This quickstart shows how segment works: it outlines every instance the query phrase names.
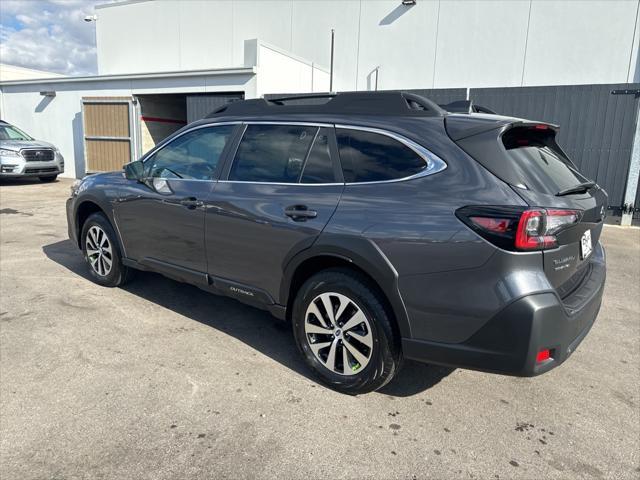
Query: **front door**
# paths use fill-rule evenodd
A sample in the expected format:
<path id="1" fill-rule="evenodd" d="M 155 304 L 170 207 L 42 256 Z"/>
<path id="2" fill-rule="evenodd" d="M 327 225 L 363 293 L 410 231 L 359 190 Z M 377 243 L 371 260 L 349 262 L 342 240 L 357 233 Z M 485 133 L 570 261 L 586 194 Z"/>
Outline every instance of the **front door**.
<path id="1" fill-rule="evenodd" d="M 178 135 L 144 159 L 145 180 L 141 182 L 132 180 L 115 206 L 116 221 L 123 240 L 126 256 L 142 264 L 167 273 L 173 273 L 187 280 L 206 281 L 206 258 L 204 240 L 204 214 L 206 202 L 215 186 L 219 161 L 235 126 L 231 125 L 222 125 L 194 129 Z"/>
<path id="2" fill-rule="evenodd" d="M 237 296 L 254 297 L 261 301 L 277 300 L 283 268 L 289 256 L 311 246 L 334 213 L 344 186 L 336 162 L 334 133 L 331 126 L 300 124 L 260 124 L 247 124 L 231 164 L 227 166 L 221 180 L 212 194 L 206 216 L 206 246 L 209 272 L 220 287 Z"/>

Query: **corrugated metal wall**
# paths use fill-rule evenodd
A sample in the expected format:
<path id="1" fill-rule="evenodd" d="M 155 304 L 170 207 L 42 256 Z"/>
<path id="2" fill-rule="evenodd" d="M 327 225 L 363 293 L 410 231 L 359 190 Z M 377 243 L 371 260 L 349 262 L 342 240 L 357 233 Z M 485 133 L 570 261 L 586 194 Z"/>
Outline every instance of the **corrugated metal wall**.
<path id="1" fill-rule="evenodd" d="M 487 88 L 470 89 L 470 98 L 474 103 L 485 106 L 501 114 L 548 122 L 560 125 L 558 142 L 585 175 L 595 181 L 608 191 L 610 205 L 615 207 L 622 206 L 638 111 L 638 98 L 633 95 L 613 95 L 612 90 L 640 88 L 640 84 L 604 84 L 600 85 L 549 86 L 539 87 Z"/>
<path id="2" fill-rule="evenodd" d="M 189 123 L 204 118 L 218 108 L 230 102 L 244 99 L 244 93 L 230 93 L 226 94 L 200 95 L 189 95 L 186 97 L 187 113 L 187 122 Z"/>
<path id="3" fill-rule="evenodd" d="M 426 97 L 438 104 L 446 104 L 460 100 L 465 100 L 467 89 L 463 88 L 452 88 L 448 89 L 415 89 L 401 90 Z M 283 93 L 281 94 L 267 94 L 263 96 L 267 99 L 282 98 L 304 95 L 306 94 L 291 94 Z M 302 100 L 292 101 L 291 104 L 300 103 L 309 103 L 309 100 Z M 310 93 L 307 95 L 328 95 L 329 92 L 315 93 Z M 318 103 L 326 102 L 326 100 L 319 99 Z"/>
<path id="4" fill-rule="evenodd" d="M 450 88 L 446 89 L 411 89 L 406 91 L 427 97 L 439 105 L 444 105 L 452 102 L 466 99 L 467 90 L 464 88 Z"/>

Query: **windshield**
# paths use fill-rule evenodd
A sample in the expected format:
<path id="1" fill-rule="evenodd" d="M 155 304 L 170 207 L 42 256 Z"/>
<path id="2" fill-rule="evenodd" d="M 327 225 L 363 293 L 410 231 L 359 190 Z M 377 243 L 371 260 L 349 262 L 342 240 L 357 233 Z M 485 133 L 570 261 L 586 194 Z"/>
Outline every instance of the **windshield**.
<path id="1" fill-rule="evenodd" d="M 0 125 L 0 140 L 34 140 L 30 136 L 13 126 L 7 125 Z"/>

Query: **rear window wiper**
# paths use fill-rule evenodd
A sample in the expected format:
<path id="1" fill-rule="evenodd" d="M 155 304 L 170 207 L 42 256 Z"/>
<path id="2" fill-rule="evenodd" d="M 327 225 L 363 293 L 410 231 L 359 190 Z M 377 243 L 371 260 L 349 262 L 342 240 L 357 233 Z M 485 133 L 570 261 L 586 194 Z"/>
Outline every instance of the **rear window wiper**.
<path id="1" fill-rule="evenodd" d="M 560 191 L 555 196 L 563 196 L 575 193 L 584 193 L 588 191 L 588 190 L 596 185 L 596 183 L 592 181 L 587 181 L 589 182 L 584 182 L 568 188 Z"/>

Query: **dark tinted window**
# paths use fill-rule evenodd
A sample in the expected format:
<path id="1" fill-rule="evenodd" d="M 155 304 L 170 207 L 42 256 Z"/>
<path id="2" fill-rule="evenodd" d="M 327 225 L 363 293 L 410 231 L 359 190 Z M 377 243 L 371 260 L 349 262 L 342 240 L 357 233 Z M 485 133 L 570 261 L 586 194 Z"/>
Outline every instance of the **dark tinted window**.
<path id="1" fill-rule="evenodd" d="M 229 176 L 229 180 L 267 182 L 298 183 L 304 162 L 318 127 L 290 125 L 249 125 L 246 129 L 237 151 Z"/>
<path id="2" fill-rule="evenodd" d="M 335 182 L 335 178 L 331 159 L 329 141 L 330 130 L 326 128 L 321 128 L 312 146 L 304 166 L 301 179 L 301 183 L 309 183 L 313 184 L 322 183 L 331 183 Z"/>
<path id="3" fill-rule="evenodd" d="M 178 137 L 162 148 L 146 161 L 146 168 L 147 176 L 163 178 L 179 178 L 205 180 L 212 178 L 223 150 L 233 130 L 233 125 L 197 129 Z"/>
<path id="4" fill-rule="evenodd" d="M 380 181 L 404 178 L 418 173 L 427 166 L 425 161 L 411 149 L 392 138 L 384 135 L 371 132 L 347 129 L 337 129 L 336 132 L 340 156 L 346 182 L 363 182 Z"/>
<path id="5" fill-rule="evenodd" d="M 507 154 L 505 161 L 496 173 L 500 176 L 502 169 L 509 169 L 511 177 L 517 179 L 516 185 L 520 185 L 535 191 L 552 194 L 587 181 L 574 167 L 555 142 L 555 132 L 549 129 L 545 130 L 537 130 L 533 128 L 512 128 L 505 133 L 502 138 Z"/>

